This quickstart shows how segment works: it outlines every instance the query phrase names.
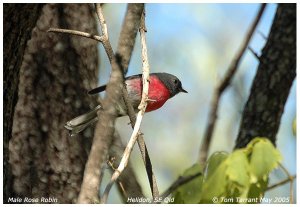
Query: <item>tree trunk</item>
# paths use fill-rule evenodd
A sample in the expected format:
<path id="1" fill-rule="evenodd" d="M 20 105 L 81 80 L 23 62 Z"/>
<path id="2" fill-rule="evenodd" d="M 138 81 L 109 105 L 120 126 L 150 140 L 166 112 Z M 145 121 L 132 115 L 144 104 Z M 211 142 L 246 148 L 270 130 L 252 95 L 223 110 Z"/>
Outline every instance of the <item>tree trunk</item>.
<path id="1" fill-rule="evenodd" d="M 41 12 L 43 4 L 4 4 L 3 11 L 4 9 L 3 20 L 4 40 L 3 42 L 4 46 L 3 50 L 4 64 L 4 106 L 3 143 L 3 150 L 4 154 L 3 165 L 3 179 L 4 183 L 3 190 L 4 191 L 3 198 L 3 202 L 7 203 L 9 197 L 13 197 L 14 195 L 12 187 L 12 181 L 11 170 L 8 161 L 9 154 L 8 151 L 8 144 L 11 137 L 14 112 L 18 97 L 17 96 L 20 66 L 21 65 L 26 44 L 31 35 L 31 32 Z"/>
<path id="2" fill-rule="evenodd" d="M 262 52 L 262 55 L 259 60 L 260 62 L 257 72 L 252 85 L 250 96 L 244 109 L 239 132 L 236 142 L 236 148 L 240 148 L 245 146 L 254 138 L 258 136 L 262 137 L 266 137 L 275 145 L 277 132 L 279 127 L 281 118 L 288 95 L 294 79 L 296 75 L 296 4 L 279 4 L 268 40 Z"/>
<path id="3" fill-rule="evenodd" d="M 20 197 L 37 198 L 39 203 L 68 203 L 75 202 L 79 193 L 87 157 L 85 149 L 88 139 L 84 137 L 92 137 L 92 130 L 87 131 L 82 135 L 75 137 L 70 137 L 67 130 L 63 127 L 66 121 L 88 110 L 96 105 L 96 97 L 89 97 L 85 92 L 97 85 L 98 64 L 97 47 L 97 42 L 89 39 L 63 34 L 46 33 L 50 27 L 55 27 L 82 30 L 94 34 L 98 31 L 92 7 L 86 4 L 47 4 L 43 9 L 41 16 L 32 32 L 32 38 L 28 43 L 20 71 L 19 98 L 15 111 L 12 135 L 9 145 L 9 160 L 14 178 L 13 187 L 16 194 Z M 53 199 L 46 201 L 41 199 L 50 197 Z M 22 202 L 26 202 L 23 198 Z"/>

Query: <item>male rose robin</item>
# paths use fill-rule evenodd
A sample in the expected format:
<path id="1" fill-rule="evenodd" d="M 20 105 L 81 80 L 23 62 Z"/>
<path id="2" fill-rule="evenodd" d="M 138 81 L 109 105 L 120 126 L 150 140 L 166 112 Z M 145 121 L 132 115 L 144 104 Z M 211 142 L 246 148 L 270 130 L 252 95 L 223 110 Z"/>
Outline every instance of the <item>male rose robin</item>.
<path id="1" fill-rule="evenodd" d="M 188 93 L 182 87 L 181 81 L 175 76 L 167 73 L 151 73 L 150 76 L 149 89 L 148 94 L 149 102 L 145 111 L 148 112 L 158 109 L 163 106 L 166 101 L 174 96 L 180 92 Z M 90 125 L 98 120 L 97 111 L 101 109 L 101 105 L 98 105 L 95 109 L 85 114 L 79 116 L 67 122 L 65 126 L 70 132 L 72 136 L 82 131 Z M 138 75 L 134 75 L 126 78 L 125 81 L 127 88 L 128 94 L 132 104 L 136 112 L 138 111 L 138 107 L 140 103 L 142 94 L 142 75 L 140 74 Z M 122 116 L 126 115 L 126 107 L 124 102 L 122 98 L 117 105 L 118 116 Z M 91 90 L 87 93 L 91 95 L 104 91 L 106 89 L 106 85 L 104 85 Z"/>

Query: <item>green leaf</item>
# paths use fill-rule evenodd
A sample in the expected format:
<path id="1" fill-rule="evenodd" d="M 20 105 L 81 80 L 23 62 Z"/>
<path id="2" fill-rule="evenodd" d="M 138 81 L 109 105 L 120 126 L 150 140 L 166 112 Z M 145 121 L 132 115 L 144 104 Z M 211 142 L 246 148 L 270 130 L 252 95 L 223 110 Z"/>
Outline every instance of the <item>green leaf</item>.
<path id="1" fill-rule="evenodd" d="M 232 153 L 224 160 L 221 163 L 216 169 L 203 184 L 202 194 L 201 199 L 201 203 L 213 203 L 213 198 L 217 197 L 220 203 L 222 201 L 221 197 L 228 198 L 234 196 L 239 196 L 246 197 L 247 193 L 250 186 L 250 179 L 248 171 L 249 171 L 249 163 L 246 155 L 243 150 L 237 150 Z M 235 200 L 231 201 L 235 203 Z"/>
<path id="2" fill-rule="evenodd" d="M 264 192 L 266 191 L 268 184 L 268 179 L 262 179 L 252 184 L 250 187 L 248 195 L 248 198 L 250 198 L 248 203 L 260 203 L 261 198 L 264 196 Z M 252 198 L 254 199 L 251 199 Z"/>
<path id="3" fill-rule="evenodd" d="M 244 151 L 242 150 L 236 150 L 227 158 L 231 158 L 226 160 L 228 164 L 228 168 L 226 172 L 226 174 L 230 183 L 228 184 L 230 188 L 226 190 L 228 190 L 228 194 L 233 196 L 246 197 L 248 190 L 250 186 L 250 182 L 249 163 L 247 157 Z"/>
<path id="4" fill-rule="evenodd" d="M 174 197 L 174 203 L 181 204 L 183 203 L 188 204 L 194 204 L 199 202 L 202 188 L 202 185 L 203 175 L 201 175 L 181 186 L 173 193 Z M 183 177 L 187 176 L 191 176 L 203 172 L 203 167 L 202 167 L 198 164 L 194 164 L 193 166 L 189 168 L 183 173 Z"/>
<path id="5" fill-rule="evenodd" d="M 208 160 L 204 171 L 204 178 L 202 179 L 206 180 L 209 179 L 211 175 L 215 172 L 222 162 L 228 157 L 228 153 L 226 152 L 216 152 L 212 154 Z"/>
<path id="6" fill-rule="evenodd" d="M 265 190 L 267 189 L 269 173 L 277 167 L 281 159 L 280 153 L 268 139 L 257 137 L 250 142 L 245 148 L 236 150 L 230 154 L 223 152 L 217 152 L 210 156 L 209 160 L 207 162 L 204 175 L 178 188 L 175 192 L 175 203 L 255 203 L 259 203 L 264 194 Z M 186 176 L 201 172 L 202 168 L 198 165 L 195 165 L 184 172 L 184 176 Z"/>
<path id="7" fill-rule="evenodd" d="M 277 167 L 282 158 L 280 153 L 269 140 L 265 138 L 260 138 L 258 137 L 253 140 L 253 144 L 251 141 L 252 149 L 253 147 L 250 159 L 250 167 L 254 177 L 253 176 L 251 182 L 257 182 L 257 181 L 262 179 L 267 180 L 270 172 Z"/>
<path id="8" fill-rule="evenodd" d="M 174 202 L 171 203 L 173 204 L 185 204 L 184 199 L 182 197 L 181 193 L 177 190 L 174 194 L 173 192 L 174 198 Z"/>
<path id="9" fill-rule="evenodd" d="M 223 196 L 221 195 L 224 195 L 226 191 L 226 188 L 227 180 L 224 173 L 226 170 L 227 166 L 226 166 L 223 161 L 222 163 L 213 174 L 208 177 L 210 178 L 204 181 L 203 184 L 201 198 L 200 203 L 213 203 L 213 198 L 215 197 L 219 198 Z"/>

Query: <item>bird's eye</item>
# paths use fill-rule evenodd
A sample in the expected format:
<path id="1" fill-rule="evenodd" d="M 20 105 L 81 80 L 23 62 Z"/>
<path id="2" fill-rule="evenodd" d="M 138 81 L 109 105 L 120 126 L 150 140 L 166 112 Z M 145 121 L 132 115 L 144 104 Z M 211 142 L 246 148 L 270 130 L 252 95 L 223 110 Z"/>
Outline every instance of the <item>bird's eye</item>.
<path id="1" fill-rule="evenodd" d="M 178 84 L 178 80 L 176 79 L 174 79 L 174 84 L 178 85 L 176 84 Z"/>

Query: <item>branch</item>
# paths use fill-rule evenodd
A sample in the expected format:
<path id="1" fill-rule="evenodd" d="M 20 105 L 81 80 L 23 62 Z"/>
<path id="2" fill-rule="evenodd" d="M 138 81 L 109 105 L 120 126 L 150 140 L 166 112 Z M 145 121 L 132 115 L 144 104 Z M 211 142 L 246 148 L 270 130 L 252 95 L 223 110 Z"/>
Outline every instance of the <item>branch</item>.
<path id="1" fill-rule="evenodd" d="M 146 144 L 142 135 L 142 133 L 140 133 L 138 134 L 138 138 L 137 140 L 138 144 L 142 157 L 146 170 L 148 179 L 150 184 L 151 191 L 153 199 L 159 196 L 159 192 L 157 184 L 155 175 L 153 172 L 153 170 L 151 160 L 147 149 Z M 123 90 L 123 98 L 125 103 L 132 128 L 134 128 L 134 126 L 136 122 L 136 117 L 135 112 L 129 98 L 128 93 L 126 89 L 126 85 L 125 83 Z"/>
<path id="2" fill-rule="evenodd" d="M 141 102 L 138 108 L 140 110 L 137 115 L 137 119 L 131 136 L 129 141 L 127 145 L 120 163 L 118 168 L 115 171 L 112 176 L 111 180 L 107 186 L 106 187 L 103 195 L 101 201 L 101 203 L 106 203 L 107 201 L 108 195 L 111 188 L 114 182 L 116 181 L 127 165 L 131 153 L 134 145 L 140 133 L 139 131 L 143 116 L 146 110 L 148 98 L 149 80 L 149 71 L 150 69 L 148 61 L 147 53 L 147 49 L 145 37 L 145 31 L 144 19 L 144 15 L 142 15 L 140 34 L 141 36 L 142 56 L 143 78 L 143 89 Z"/>
<path id="3" fill-rule="evenodd" d="M 194 175 L 182 177 L 183 176 L 179 176 L 177 180 L 162 194 L 161 193 L 160 199 L 161 197 L 163 201 L 165 197 L 166 198 L 169 195 L 179 187 L 187 183 L 201 175 L 203 174 L 200 172 L 195 174 Z"/>
<path id="4" fill-rule="evenodd" d="M 266 35 L 262 32 L 260 30 L 256 32 L 258 32 L 258 34 L 260 34 L 263 39 L 266 40 L 268 39 Z"/>
<path id="5" fill-rule="evenodd" d="M 141 133 L 140 133 L 137 140 L 144 164 L 146 169 L 147 175 L 150 185 L 152 196 L 154 198 L 159 196 L 159 192 L 155 176 L 153 170 L 151 160 L 143 137 Z M 120 59 L 120 65 L 121 63 L 123 68 L 124 74 L 127 70 L 130 58 L 129 54 L 131 54 L 133 49 L 134 43 L 125 39 L 119 40 L 119 44 L 118 49 L 116 56 Z M 131 20 L 131 23 L 124 22 L 123 26 L 126 25 L 131 25 L 130 28 L 134 25 L 140 25 L 141 16 L 144 9 L 144 4 L 128 4 L 128 10 L 127 14 L 129 17 L 124 19 L 128 21 Z M 126 87 L 126 84 L 124 84 L 123 93 L 123 98 L 127 109 L 127 113 L 129 117 L 131 125 L 133 129 L 136 122 L 136 115 L 130 100 L 128 94 Z M 130 35 L 120 35 L 120 39 L 122 37 L 127 38 L 125 37 L 129 37 L 133 38 L 137 34 L 133 32 L 138 30 L 132 29 Z M 122 29 L 122 32 L 126 31 L 126 29 Z"/>
<path id="6" fill-rule="evenodd" d="M 123 25 L 119 40 L 118 49 L 117 53 L 115 55 L 125 74 L 128 68 L 128 66 L 131 56 L 134 45 L 134 41 L 137 33 L 137 28 L 140 26 L 141 16 L 144 10 L 144 4 L 128 4 L 126 16 Z M 155 175 L 154 175 L 151 161 L 144 139 L 141 133 L 140 133 L 137 140 L 138 144 L 142 157 L 146 170 L 148 179 L 150 184 L 151 191 L 153 198 L 159 196 L 159 193 Z M 123 98 L 127 109 L 127 113 L 129 117 L 131 125 L 133 129 L 136 122 L 136 115 L 130 100 L 128 96 L 128 93 L 126 88 L 126 84 L 124 82 L 123 93 Z M 131 28 L 130 30 L 126 28 Z"/>
<path id="7" fill-rule="evenodd" d="M 102 9 L 101 4 L 95 4 L 97 17 L 98 17 L 101 27 L 102 34 L 107 40 L 109 39 L 107 26 L 105 20 Z"/>
<path id="8" fill-rule="evenodd" d="M 102 39 L 104 39 L 102 43 L 108 57 L 110 61 L 111 65 L 114 64 L 118 65 L 119 70 L 121 71 L 120 65 L 118 64 L 117 63 L 116 59 L 114 55 L 113 50 L 110 43 L 107 28 L 106 23 L 104 18 L 103 13 L 101 6 L 101 4 L 95 4 L 97 16 L 99 20 L 101 27 L 102 35 L 104 38 Z M 114 62 L 116 63 L 113 63 Z"/>
<path id="9" fill-rule="evenodd" d="M 127 10 L 120 35 L 117 48 L 117 51 L 115 55 L 118 61 L 118 62 L 122 69 L 124 74 L 126 74 L 128 70 L 128 67 L 132 53 L 134 47 L 138 29 L 140 26 L 141 16 L 144 8 L 144 4 L 135 3 L 131 3 L 127 5 Z"/>
<path id="10" fill-rule="evenodd" d="M 280 167 L 284 172 L 287 176 L 290 182 L 290 202 L 292 205 L 293 201 L 293 182 L 295 178 L 296 177 L 291 176 L 291 175 L 285 167 L 280 163 L 279 165 Z"/>
<path id="11" fill-rule="evenodd" d="M 260 60 L 260 58 L 258 54 L 249 46 L 248 48 L 250 51 L 255 57 L 259 62 Z"/>
<path id="12" fill-rule="evenodd" d="M 266 6 L 266 4 L 262 4 L 258 13 L 253 23 L 250 28 L 242 45 L 236 56 L 231 63 L 223 79 L 217 87 L 213 97 L 212 103 L 212 107 L 211 109 L 207 127 L 206 128 L 203 140 L 200 148 L 199 159 L 200 163 L 203 164 L 206 162 L 210 145 L 216 122 L 217 117 L 217 113 L 219 105 L 219 102 L 222 94 L 228 86 L 229 86 L 232 79 L 236 72 L 242 57 L 244 53 L 259 22 Z"/>
<path id="13" fill-rule="evenodd" d="M 128 4 L 126 15 L 123 24 L 121 32 L 119 39 L 118 48 L 115 56 L 120 64 L 124 74 L 126 74 L 133 49 L 135 44 L 135 40 L 137 33 L 138 29 L 140 26 L 141 16 L 144 10 L 144 4 Z M 151 161 L 142 133 L 139 133 L 137 141 L 142 157 L 146 170 L 150 186 L 151 191 L 153 198 L 159 196 L 159 193 L 155 175 L 154 175 Z M 136 121 L 136 115 L 130 100 L 128 96 L 128 93 L 126 88 L 126 84 L 124 82 L 123 93 L 123 97 L 132 128 L 134 128 Z"/>
<path id="14" fill-rule="evenodd" d="M 103 45 L 112 66 L 113 70 L 116 69 L 116 65 L 117 66 L 121 67 L 121 65 L 116 64 L 116 59 L 113 54 L 113 51 L 110 44 L 108 36 L 107 27 L 105 23 L 105 20 L 103 15 L 102 10 L 100 5 L 96 5 L 96 12 L 102 28 L 102 36 L 94 35 L 87 33 L 79 31 L 73 30 L 60 29 L 52 28 L 47 31 L 50 32 L 66 33 L 80 36 L 85 37 L 96 40 L 102 42 Z M 127 191 L 128 196 L 139 196 L 139 197 L 143 196 L 141 189 L 138 183 L 132 170 L 128 168 L 127 169 L 127 173 L 123 174 L 123 175 L 120 179 L 122 180 L 126 178 L 126 176 L 130 176 L 130 181 L 129 183 L 126 179 L 126 182 L 122 182 L 122 189 L 123 187 L 126 192 Z M 86 195 L 81 197 L 84 197 L 79 200 L 78 202 L 97 202 L 97 195 L 94 199 L 87 198 L 90 196 Z M 90 194 L 91 192 L 90 193 L 86 192 L 91 190 L 87 189 L 83 190 L 83 187 L 81 192 L 86 191 L 85 194 Z M 95 182 L 100 182 L 102 174 L 99 179 L 95 179 Z M 132 9 L 128 9 L 127 13 L 133 12 L 132 11 Z M 143 4 L 130 4 L 133 5 L 142 5 L 142 9 L 143 8 Z M 126 53 L 127 57 L 128 62 L 130 58 L 130 57 Z M 115 136 L 114 137 L 114 142 L 116 141 L 115 139 L 120 138 Z M 125 189 L 126 188 L 131 188 L 132 186 L 135 190 L 129 189 Z M 130 33 L 131 31 L 127 29 L 125 31 Z M 131 55 L 132 51 L 127 52 Z M 117 67 L 118 71 L 120 71 L 120 68 L 118 68 Z M 111 79 L 114 74 L 113 72 L 111 77 Z M 95 192 L 94 188 L 92 191 Z M 136 35 L 136 31 L 135 34 L 134 39 Z M 95 137 L 96 135 L 97 131 L 96 133 L 95 131 Z M 132 50 L 134 48 L 132 47 L 131 47 Z M 132 6 L 130 7 L 128 8 L 132 8 Z M 127 25 L 129 24 L 125 24 L 125 26 Z M 130 49 L 130 47 L 126 47 L 128 48 Z M 108 122 L 103 121 L 106 123 Z M 121 143 L 120 139 L 119 142 Z M 114 91 L 117 92 L 117 90 Z M 99 122 L 101 122 L 100 119 Z M 123 46 L 125 45 L 124 43 Z M 101 117 L 103 116 L 102 114 Z M 89 176 L 84 176 L 87 177 Z"/>
<path id="15" fill-rule="evenodd" d="M 112 71 L 109 82 L 106 89 L 106 95 L 102 103 L 103 109 L 98 113 L 99 120 L 96 127 L 92 146 L 86 166 L 83 180 L 80 193 L 78 199 L 78 203 L 93 203 L 97 202 L 99 193 L 100 180 L 101 174 L 101 168 L 105 163 L 106 157 L 108 153 L 108 149 L 112 141 L 114 130 L 114 123 L 117 116 L 116 104 L 121 97 L 121 93 L 123 77 L 120 68 L 114 59 L 111 60 Z M 103 33 L 103 27 L 105 31 L 106 26 L 105 21 L 100 21 L 102 29 L 103 37 L 102 43 L 107 53 L 111 49 L 110 45 L 108 41 L 107 31 Z M 96 11 L 102 13 L 101 8 Z"/>
<path id="16" fill-rule="evenodd" d="M 291 182 L 291 178 L 292 180 L 296 179 L 296 175 L 292 176 L 281 181 L 275 184 L 268 187 L 267 187 L 266 191 L 268 191 L 280 186 L 281 186 L 289 182 Z"/>
<path id="17" fill-rule="evenodd" d="M 64 29 L 56 28 L 49 28 L 47 32 L 59 33 L 63 33 L 68 34 L 75 35 L 91 39 L 101 42 L 103 42 L 104 37 L 103 36 L 93 35 L 89 33 L 75 30 Z"/>
<path id="18" fill-rule="evenodd" d="M 118 180 L 118 186 L 121 193 L 122 191 L 123 199 L 124 203 L 126 203 L 129 197 L 144 197 L 141 187 L 137 181 L 133 168 L 134 166 L 129 161 L 128 165 L 120 176 Z M 110 159 L 109 160 L 113 159 L 113 162 L 110 162 L 110 166 L 114 171 L 118 166 L 120 162 L 122 156 L 125 149 L 125 147 L 121 140 L 120 136 L 116 131 L 115 133 L 112 145 L 109 150 L 109 155 Z"/>
<path id="19" fill-rule="evenodd" d="M 269 37 L 263 49 L 255 77 L 252 83 L 250 94 L 244 108 L 240 124 L 239 132 L 237 136 L 235 148 L 244 148 L 254 137 L 267 137 L 275 146 L 276 142 L 276 135 L 278 131 L 286 102 L 296 75 L 296 4 L 279 4 L 277 10 L 270 32 Z"/>

